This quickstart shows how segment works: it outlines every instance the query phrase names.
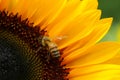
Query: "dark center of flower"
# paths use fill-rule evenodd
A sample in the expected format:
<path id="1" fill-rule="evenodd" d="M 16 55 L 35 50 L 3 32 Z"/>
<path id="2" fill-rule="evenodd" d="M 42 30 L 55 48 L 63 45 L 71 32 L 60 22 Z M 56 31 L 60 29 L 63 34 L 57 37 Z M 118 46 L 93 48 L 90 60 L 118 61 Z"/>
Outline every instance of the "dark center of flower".
<path id="1" fill-rule="evenodd" d="M 21 20 L 21 16 L 18 16 L 18 14 L 7 13 L 6 11 L 0 11 L 0 80 L 67 80 L 66 76 L 68 75 L 68 69 L 64 68 L 63 64 L 62 66 L 61 64 L 62 60 L 59 60 L 59 57 L 55 58 L 50 55 L 50 50 L 49 52 L 48 46 L 43 46 L 42 44 L 42 40 L 44 36 L 45 31 L 40 29 L 38 26 L 32 26 L 34 25 L 27 20 Z"/>

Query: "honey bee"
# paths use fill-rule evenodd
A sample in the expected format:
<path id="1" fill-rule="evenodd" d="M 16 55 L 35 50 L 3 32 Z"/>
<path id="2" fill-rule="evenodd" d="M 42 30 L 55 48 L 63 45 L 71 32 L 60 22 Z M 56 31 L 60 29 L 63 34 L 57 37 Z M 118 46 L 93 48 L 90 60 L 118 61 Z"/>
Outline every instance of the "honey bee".
<path id="1" fill-rule="evenodd" d="M 57 44 L 56 44 L 50 40 L 47 36 L 43 36 L 42 40 L 42 44 L 43 46 L 47 46 L 48 47 L 48 51 L 49 51 L 51 56 L 54 58 L 59 58 L 60 57 L 60 53 L 57 47 Z"/>

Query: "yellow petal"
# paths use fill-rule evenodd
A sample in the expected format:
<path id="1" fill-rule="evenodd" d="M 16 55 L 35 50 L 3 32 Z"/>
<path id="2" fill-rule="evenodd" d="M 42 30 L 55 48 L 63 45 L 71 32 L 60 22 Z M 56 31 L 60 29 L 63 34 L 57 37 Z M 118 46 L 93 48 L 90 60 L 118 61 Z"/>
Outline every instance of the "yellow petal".
<path id="1" fill-rule="evenodd" d="M 13 11 L 13 9 L 15 9 L 17 5 L 18 7 L 18 4 L 19 0 L 8 0 L 9 1 L 8 8 L 5 9 L 9 11 L 9 13 Z M 6 1 L 6 0 L 5 0 L 5 1 Z"/>
<path id="2" fill-rule="evenodd" d="M 8 9 L 8 6 L 10 1 L 8 0 L 0 0 L 0 10 Z"/>
<path id="3" fill-rule="evenodd" d="M 118 75 L 113 78 L 109 80 L 120 80 L 120 75 Z"/>
<path id="4" fill-rule="evenodd" d="M 77 77 L 71 78 L 68 80 L 110 80 L 115 78 L 120 76 L 120 70 L 106 70 L 104 71 L 96 72 L 84 75 L 79 76 Z M 115 80 L 116 80 L 117 79 L 115 79 Z"/>
<path id="5" fill-rule="evenodd" d="M 103 63 L 108 64 L 120 64 L 120 52 L 118 52 L 114 57 L 109 60 Z"/>
<path id="6" fill-rule="evenodd" d="M 86 12 L 88 10 L 97 9 L 98 5 L 98 0 L 89 0 L 88 4 L 89 3 L 89 5 L 87 5 L 86 10 L 85 8 Z"/>
<path id="7" fill-rule="evenodd" d="M 32 22 L 32 19 L 31 18 L 40 7 L 38 7 L 40 6 L 36 4 L 40 3 L 40 0 L 36 0 L 32 1 L 34 0 L 30 0 L 25 3 L 25 7 L 20 10 L 24 13 L 21 14 L 25 14 L 24 15 L 27 19 L 28 17 L 31 22 Z"/>
<path id="8" fill-rule="evenodd" d="M 80 1 L 78 3 L 78 0 L 75 0 L 75 1 L 71 7 L 71 3 L 68 3 L 68 5 L 66 5 L 65 9 L 63 9 L 61 13 L 54 21 L 54 22 L 47 26 L 49 34 L 51 34 L 52 32 L 52 35 L 50 35 L 51 37 L 55 35 L 57 31 L 53 33 L 53 30 L 54 31 L 55 31 L 57 27 L 57 29 L 60 28 L 59 26 L 61 25 L 62 26 L 60 27 L 65 27 L 63 25 L 69 24 L 72 20 L 82 13 L 83 11 L 86 7 L 88 3 L 88 0 Z M 54 26 L 57 24 L 58 26 Z M 50 29 L 50 33 L 49 31 Z"/>
<path id="9" fill-rule="evenodd" d="M 62 56 L 64 57 L 68 55 L 70 55 L 70 53 L 77 49 L 81 49 L 83 52 L 83 48 L 87 48 L 86 49 L 93 45 L 103 38 L 103 37 L 108 31 L 112 22 L 112 18 L 105 18 L 107 19 L 103 19 L 99 21 L 95 24 L 95 28 L 89 35 L 82 39 L 73 44 L 70 45 L 70 46 L 65 49 Z M 74 54 L 73 52 L 72 56 Z"/>
<path id="10" fill-rule="evenodd" d="M 49 24 L 57 17 L 65 6 L 67 1 L 68 0 L 61 0 L 57 1 L 60 2 L 55 4 L 57 4 L 51 11 L 45 18 L 46 19 L 42 25 L 41 24 L 41 28 L 43 28 L 47 26 Z M 40 20 L 38 20 L 35 22 L 35 26 L 36 25 L 40 24 Z"/>
<path id="11" fill-rule="evenodd" d="M 53 30 L 53 25 L 59 23 L 59 22 L 65 20 L 63 21 L 74 19 L 74 17 L 78 16 L 79 15 L 84 14 L 81 12 L 84 12 L 90 10 L 94 10 L 92 9 L 96 10 L 98 5 L 97 2 L 97 0 L 92 0 L 94 1 L 90 0 L 82 0 L 84 1 L 78 0 L 68 0 L 68 2 L 65 7 L 61 12 L 57 18 L 49 25 L 47 26 L 48 32 L 51 28 L 51 26 Z"/>
<path id="12" fill-rule="evenodd" d="M 51 1 L 47 0 L 48 1 L 44 0 L 39 0 L 39 3 L 35 4 L 40 6 L 39 7 L 39 8 L 31 18 L 34 22 L 35 24 L 33 25 L 42 24 L 43 26 L 44 21 L 46 21 L 48 17 L 52 12 L 55 12 L 54 14 L 51 15 L 55 15 L 56 13 L 58 11 L 59 14 L 59 10 L 57 10 L 55 9 L 59 8 L 60 10 L 61 6 L 59 5 L 63 5 L 66 0 L 62 1 L 64 0 L 58 0 L 60 1 L 54 0 L 49 0 Z M 56 12 L 54 11 L 56 10 L 56 11 Z M 62 4 L 62 2 L 63 2 L 63 3 Z M 45 8 L 45 6 L 46 6 L 46 7 Z"/>
<path id="13" fill-rule="evenodd" d="M 14 8 L 12 7 L 15 7 L 16 3 L 17 5 L 18 0 L 0 0 L 0 10 L 4 10 L 4 9 L 10 12 L 12 12 L 10 11 Z"/>
<path id="14" fill-rule="evenodd" d="M 98 44 L 94 46 L 93 46 L 85 51 L 84 52 L 77 50 L 74 52 L 73 51 L 74 55 L 69 55 L 65 57 L 63 62 L 68 65 L 66 66 L 69 67 L 70 67 L 74 65 L 78 65 L 83 66 L 88 65 L 101 63 L 106 61 L 112 58 L 117 54 L 120 49 L 120 44 L 113 42 L 103 42 Z M 79 54 L 80 53 L 82 54 Z"/>
<path id="15" fill-rule="evenodd" d="M 120 65 L 106 64 L 99 64 L 97 65 L 93 65 L 81 67 L 75 67 L 73 68 L 72 66 L 72 70 L 71 70 L 69 75 L 68 76 L 69 78 L 78 77 L 78 76 L 90 74 L 99 72 L 103 71 L 114 70 L 119 70 L 120 72 Z"/>
<path id="16" fill-rule="evenodd" d="M 93 31 L 93 29 L 96 27 L 93 26 L 95 21 L 99 19 L 100 17 L 101 11 L 94 11 L 96 12 L 91 12 L 89 15 L 89 13 L 86 15 L 81 16 L 83 17 L 78 17 L 78 19 L 76 19 L 70 23 L 69 22 L 69 26 L 68 24 L 60 33 L 56 33 L 59 35 L 57 36 L 61 35 L 65 35 L 67 38 L 58 42 L 58 45 L 60 49 L 61 49 L 79 40 L 83 38 Z"/>
<path id="17" fill-rule="evenodd" d="M 14 6 L 12 10 L 13 13 L 16 14 L 14 13 L 18 13 L 23 16 L 25 15 L 21 13 L 24 13 L 24 9 L 22 8 L 26 5 L 25 4 L 24 0 L 17 0 L 16 3 L 17 4 L 14 4 Z M 10 4 L 12 5 L 14 2 L 14 1 L 12 1 L 13 3 Z"/>
<path id="18" fill-rule="evenodd" d="M 50 29 L 54 27 L 53 26 L 57 23 L 58 23 L 62 20 L 69 16 L 72 17 L 70 16 L 75 16 L 71 14 L 76 10 L 77 6 L 81 4 L 81 1 L 79 0 L 71 0 L 69 1 L 68 1 L 66 5 L 65 5 L 63 9 L 53 22 L 47 26 L 47 31 L 52 30 Z M 42 27 L 44 27 L 43 25 Z"/>
<path id="19" fill-rule="evenodd" d="M 86 36 L 91 32 L 92 32 L 92 31 L 95 27 L 93 26 L 95 21 L 99 19 L 100 17 L 101 12 L 98 10 L 99 11 L 94 10 L 96 11 L 90 11 L 80 16 L 76 17 L 76 19 L 75 19 L 68 24 L 66 26 L 66 23 L 60 24 L 55 26 L 59 28 L 53 31 L 54 32 L 50 31 L 51 36 L 50 34 L 50 36 L 57 44 L 59 48 L 60 49 L 65 47 L 77 41 Z M 58 37 L 62 35 L 62 36 L 66 36 L 66 38 L 62 40 L 56 39 Z M 85 18 L 88 24 L 86 24 L 86 22 L 84 20 Z M 89 27 L 88 25 L 89 23 Z M 92 26 L 94 27 L 91 27 Z M 57 34 L 54 34 L 55 33 Z"/>

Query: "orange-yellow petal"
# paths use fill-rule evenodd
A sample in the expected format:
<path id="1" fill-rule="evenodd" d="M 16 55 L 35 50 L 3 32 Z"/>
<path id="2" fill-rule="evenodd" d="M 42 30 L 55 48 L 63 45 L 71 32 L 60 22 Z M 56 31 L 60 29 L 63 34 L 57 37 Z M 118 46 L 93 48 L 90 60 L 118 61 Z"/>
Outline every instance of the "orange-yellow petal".
<path id="1" fill-rule="evenodd" d="M 80 54 L 79 55 L 80 51 L 78 50 L 77 50 L 73 52 L 75 54 L 73 55 L 69 55 L 64 58 L 64 63 L 68 65 L 66 66 L 69 67 L 76 65 L 84 66 L 87 65 L 96 64 L 104 62 L 112 58 L 119 52 L 120 48 L 120 44 L 113 42 L 103 42 L 98 44 L 94 46 L 93 46 L 85 51 Z"/>
<path id="2" fill-rule="evenodd" d="M 99 19 L 100 17 L 101 12 L 98 10 L 99 11 L 94 10 L 96 11 L 91 11 L 87 12 L 84 14 L 77 17 L 72 21 L 68 24 L 66 26 L 66 22 L 65 24 L 63 20 L 63 23 L 55 25 L 57 29 L 52 32 L 51 30 L 49 34 L 51 34 L 50 36 L 58 45 L 58 46 L 60 49 L 65 47 L 77 41 L 86 36 L 91 32 L 92 32 L 92 31 L 95 27 L 93 26 L 95 21 Z M 56 39 L 56 38 L 60 36 L 66 36 L 66 38 L 62 40 Z M 86 20 L 89 25 L 89 27 L 84 20 L 85 18 Z M 91 27 L 92 26 L 94 27 Z"/>
<path id="3" fill-rule="evenodd" d="M 71 70 L 69 75 L 68 76 L 69 78 L 78 77 L 84 75 L 86 75 L 99 72 L 104 71 L 112 70 L 116 70 L 120 71 L 120 65 L 106 64 L 99 64 L 97 65 L 93 65 L 81 67 L 71 67 L 72 70 Z"/>
<path id="4" fill-rule="evenodd" d="M 55 19 L 56 19 L 57 15 L 58 17 L 60 13 L 65 6 L 66 6 L 67 0 L 59 0 L 57 4 L 57 5 L 54 6 L 54 7 L 48 15 L 46 15 L 44 19 L 45 19 L 41 26 L 41 28 L 43 28 L 47 26 L 49 24 Z M 41 21 L 40 17 L 35 23 L 35 25 L 39 25 L 41 23 L 40 19 Z"/>
<path id="5" fill-rule="evenodd" d="M 70 80 L 110 80 L 112 79 L 117 80 L 115 79 L 114 78 L 119 77 L 120 79 L 119 74 L 120 76 L 120 70 L 106 70 L 104 71 L 96 72 L 84 75 L 83 75 L 76 77 L 68 79 Z M 120 80 L 118 78 L 117 79 Z"/>
<path id="6" fill-rule="evenodd" d="M 103 63 L 108 64 L 119 64 L 120 66 L 120 52 L 118 52 L 114 57 L 110 59 Z"/>
<path id="7" fill-rule="evenodd" d="M 86 10 L 97 9 L 98 5 L 98 0 L 88 0 L 89 2 L 87 3 L 89 3 L 86 8 L 85 10 L 88 11 Z"/>
<path id="8" fill-rule="evenodd" d="M 41 2 L 37 3 L 36 5 L 38 4 L 39 5 L 39 9 L 36 11 L 36 13 L 33 15 L 33 17 L 31 18 L 34 21 L 35 24 L 34 25 L 40 24 L 40 26 L 42 27 L 42 25 L 43 25 L 44 21 L 46 21 L 48 19 L 48 16 L 50 17 L 50 14 L 52 14 L 51 16 L 56 15 L 56 13 L 59 13 L 59 11 L 63 5 L 64 6 L 64 4 L 65 4 L 66 0 L 59 0 L 59 1 L 56 1 L 56 0 L 50 0 L 50 1 L 47 0 L 47 1 L 46 0 L 39 0 Z M 57 8 L 59 9 L 57 10 Z M 46 7 L 45 6 L 46 6 Z M 53 12 L 54 12 L 54 13 Z M 53 14 L 52 13 L 53 13 Z M 41 25 L 42 24 L 42 25 Z"/>
<path id="9" fill-rule="evenodd" d="M 64 40 L 62 40 L 59 42 L 58 43 L 59 48 L 61 49 L 67 46 L 68 46 L 73 43 L 83 38 L 93 31 L 93 30 L 95 27 L 94 26 L 94 22 L 98 20 L 100 17 L 101 11 L 96 11 L 92 13 L 91 11 L 90 14 L 86 15 L 87 14 L 83 15 L 81 15 L 85 17 L 81 17 L 77 16 L 79 17 L 70 23 L 68 23 L 70 24 L 66 26 L 60 33 L 58 31 L 58 37 L 60 35 L 64 35 L 68 37 Z M 86 21 L 83 20 L 86 19 Z M 88 17 L 89 15 L 89 19 Z M 86 23 L 87 21 L 87 25 Z M 88 25 L 89 23 L 89 27 Z M 61 33 L 63 34 L 60 34 Z"/>
<path id="10" fill-rule="evenodd" d="M 67 23 L 71 20 L 72 20 L 77 16 L 81 14 L 81 13 L 85 8 L 87 4 L 85 4 L 89 2 L 87 0 L 83 1 L 77 0 L 72 1 L 74 0 L 69 0 L 71 1 L 68 1 L 66 5 L 61 12 L 52 23 L 47 26 L 47 30 L 50 31 L 51 31 L 51 28 L 53 31 L 53 27 L 56 23 L 57 24 L 63 21 L 64 21 L 64 24 L 66 22 Z M 54 28 L 56 28 L 55 26 Z M 67 22 L 67 20 L 68 20 L 68 21 Z M 58 27 L 57 26 L 57 28 L 58 28 Z"/>
<path id="11" fill-rule="evenodd" d="M 97 43 L 97 42 L 103 38 L 103 37 L 108 31 L 112 22 L 112 18 L 105 18 L 107 19 L 103 19 L 97 22 L 96 21 L 95 28 L 89 35 L 82 39 L 72 44 L 69 45 L 71 46 L 69 46 L 64 50 L 64 54 L 62 56 L 64 57 L 71 54 L 70 53 L 72 54 L 73 51 L 79 49 L 80 51 L 80 48 L 83 52 L 84 48 L 86 49 Z"/>
<path id="12" fill-rule="evenodd" d="M 9 4 L 9 0 L 0 0 L 0 10 L 8 9 Z"/>

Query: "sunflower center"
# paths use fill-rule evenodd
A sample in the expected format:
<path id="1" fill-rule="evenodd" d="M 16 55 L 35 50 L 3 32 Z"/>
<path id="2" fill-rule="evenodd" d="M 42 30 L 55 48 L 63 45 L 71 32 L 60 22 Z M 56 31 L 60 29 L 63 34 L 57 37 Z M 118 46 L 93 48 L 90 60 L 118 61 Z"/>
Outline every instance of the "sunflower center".
<path id="1" fill-rule="evenodd" d="M 27 76 L 27 72 L 25 68 L 27 63 L 24 61 L 27 61 L 23 59 L 25 58 L 21 57 L 23 56 L 19 54 L 24 53 L 20 47 L 15 46 L 16 44 L 11 42 L 7 39 L 4 37 L 5 38 L 1 37 L 2 34 L 0 34 L 0 72 L 1 73 L 3 74 L 0 74 L 0 79 L 1 77 L 2 79 L 3 80 L 24 80 L 25 76 Z"/>
<path id="2" fill-rule="evenodd" d="M 55 58 L 50 55 L 50 51 L 51 52 L 48 48 L 48 46 L 43 46 L 42 40 L 44 36 L 45 31 L 40 29 L 40 27 L 36 26 L 32 26 L 34 25 L 27 20 L 28 19 L 22 20 L 21 21 L 21 16 L 18 16 L 18 14 L 7 13 L 6 11 L 0 11 L 0 76 L 1 80 L 64 80 L 68 79 L 65 77 L 68 75 L 68 71 L 67 70 L 62 64 L 61 66 L 62 59 L 60 62 L 59 57 L 55 57 Z"/>

